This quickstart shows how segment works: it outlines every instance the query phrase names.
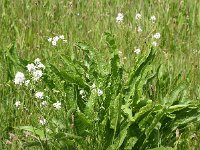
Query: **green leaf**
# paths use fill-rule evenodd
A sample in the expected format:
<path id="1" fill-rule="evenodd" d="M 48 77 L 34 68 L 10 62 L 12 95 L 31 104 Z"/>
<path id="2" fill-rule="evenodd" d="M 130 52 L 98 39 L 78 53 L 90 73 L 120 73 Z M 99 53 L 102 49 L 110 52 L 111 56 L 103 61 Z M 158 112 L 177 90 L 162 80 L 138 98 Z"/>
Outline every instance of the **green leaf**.
<path id="1" fill-rule="evenodd" d="M 27 142 L 25 143 L 25 147 L 41 147 L 41 143 L 36 141 L 32 142 Z"/>
<path id="2" fill-rule="evenodd" d="M 133 70 L 129 77 L 127 85 L 129 89 L 131 89 L 135 83 L 135 82 L 139 76 L 140 77 L 142 74 L 142 73 L 149 63 L 154 59 L 155 55 L 153 49 L 151 49 L 151 50 L 148 55 L 149 56 L 145 56 L 138 65 L 136 69 Z"/>
<path id="3" fill-rule="evenodd" d="M 14 76 L 15 70 L 16 65 L 20 64 L 19 61 L 17 54 L 16 49 L 14 45 L 10 45 L 6 52 L 6 60 L 7 68 L 6 66 L 7 70 L 7 80 L 13 80 Z"/>
<path id="4" fill-rule="evenodd" d="M 138 125 L 139 125 L 139 127 L 143 133 L 149 126 L 150 126 L 154 117 L 153 118 L 152 112 L 152 110 L 145 118 L 140 121 Z"/>
<path id="5" fill-rule="evenodd" d="M 13 44 L 7 53 L 7 55 L 14 64 L 20 64 L 18 55 L 17 54 L 16 48 Z"/>
<path id="6" fill-rule="evenodd" d="M 50 64 L 51 68 L 51 69 L 61 80 L 68 81 L 70 83 L 71 83 L 81 86 L 79 87 L 84 89 L 85 88 L 89 89 L 87 88 L 89 88 L 88 85 L 86 85 L 84 81 L 81 77 L 76 74 L 71 73 L 67 73 L 64 71 L 59 71 L 54 65 Z"/>
<path id="7" fill-rule="evenodd" d="M 84 70 L 90 75 L 90 79 L 92 77 L 93 79 L 97 78 L 98 74 L 99 76 L 98 67 L 99 67 L 98 63 L 100 62 L 99 57 L 100 56 L 97 56 L 96 50 L 92 47 L 90 46 L 86 43 L 82 42 L 78 42 L 77 45 L 82 51 L 83 58 L 84 62 L 83 64 L 86 69 L 87 67 L 87 70 Z"/>
<path id="8" fill-rule="evenodd" d="M 173 148 L 169 147 L 157 147 L 159 148 L 147 149 L 150 150 L 175 150 Z"/>
<path id="9" fill-rule="evenodd" d="M 159 122 L 162 117 L 164 116 L 165 112 L 166 111 L 162 110 L 157 113 L 152 121 L 151 125 L 149 127 L 145 132 L 146 137 L 147 139 L 150 135 L 152 131 L 156 126 Z"/>
<path id="10" fill-rule="evenodd" d="M 132 150 L 132 149 L 136 143 L 137 143 L 138 139 L 137 137 L 131 137 L 127 142 L 125 148 L 124 149 L 128 150 Z"/>
<path id="11" fill-rule="evenodd" d="M 169 107 L 167 110 L 168 113 L 172 113 L 176 111 L 179 111 L 186 108 L 193 105 L 188 104 L 180 104 L 178 105 L 174 105 Z M 198 107 L 193 107 L 196 108 Z"/>
<path id="12" fill-rule="evenodd" d="M 147 105 L 143 107 L 132 117 L 130 121 L 133 122 L 137 121 L 137 119 L 138 119 L 145 114 L 151 111 L 153 107 L 153 105 L 152 101 L 149 101 Z"/>
<path id="13" fill-rule="evenodd" d="M 126 104 L 121 106 L 121 108 L 125 115 L 129 117 L 128 118 L 130 121 L 132 118 L 132 108 L 130 107 L 131 105 L 131 103 L 126 103 Z"/>
<path id="14" fill-rule="evenodd" d="M 71 60 L 71 58 L 67 56 L 60 56 L 61 59 L 65 66 L 66 67 L 70 67 L 70 69 L 72 69 L 75 73 L 79 75 L 83 75 L 84 73 L 85 70 L 86 72 L 86 68 L 81 64 L 82 63 L 76 60 Z"/>
<path id="15" fill-rule="evenodd" d="M 121 115 L 121 94 L 119 94 L 116 98 L 113 103 L 111 101 L 110 110 L 110 118 L 111 122 L 110 122 L 112 130 L 113 128 L 114 130 L 114 137 L 117 131 L 117 127 L 119 126 Z"/>
<path id="16" fill-rule="evenodd" d="M 83 113 L 79 112 L 75 112 L 74 117 L 74 126 L 78 135 L 81 136 L 86 137 L 88 133 L 87 131 L 88 129 L 88 131 L 92 129 L 91 128 L 92 124 L 91 119 L 87 118 Z"/>
<path id="17" fill-rule="evenodd" d="M 31 133 L 36 135 L 39 136 L 41 140 L 47 139 L 45 138 L 45 134 L 44 130 L 42 130 L 32 126 L 18 126 L 20 127 L 15 127 L 15 129 L 25 130 L 31 132 Z"/>
<path id="18" fill-rule="evenodd" d="M 54 82 L 48 75 L 44 74 L 43 77 L 44 82 L 51 90 L 55 88 L 56 86 L 54 83 Z"/>
<path id="19" fill-rule="evenodd" d="M 116 150 L 120 148 L 124 141 L 127 135 L 127 131 L 130 125 L 129 123 L 123 128 L 125 129 L 122 129 L 117 137 L 114 141 L 113 144 L 108 147 L 107 150 Z"/>
<path id="20" fill-rule="evenodd" d="M 109 47 L 109 50 L 110 54 L 114 53 L 115 52 L 117 48 L 115 40 L 114 35 L 110 34 L 112 33 L 106 32 L 105 31 L 106 41 Z"/>
<path id="21" fill-rule="evenodd" d="M 59 139 L 57 140 L 65 138 L 70 139 L 82 139 L 82 137 L 81 136 L 77 136 L 73 134 L 61 132 L 57 133 L 54 135 L 54 138 Z"/>
<path id="22" fill-rule="evenodd" d="M 119 63 L 120 60 L 118 55 L 114 55 L 111 59 L 111 72 L 112 80 L 114 78 L 115 79 L 121 74 L 118 74 L 119 70 L 119 66 L 120 68 Z"/>
<path id="23" fill-rule="evenodd" d="M 163 120 L 162 129 L 165 134 L 163 136 L 163 141 L 167 141 L 169 139 L 173 139 L 172 142 L 174 141 L 175 143 L 175 133 L 177 128 L 183 131 L 190 123 L 194 123 L 198 122 L 198 119 L 200 115 L 198 107 L 195 105 L 191 105 L 191 104 L 189 105 L 183 105 L 177 106 L 179 105 L 171 106 L 171 108 L 165 112 L 169 112 L 165 115 L 170 118 L 166 118 Z M 173 117 L 169 117 L 169 115 L 173 115 Z"/>
<path id="24" fill-rule="evenodd" d="M 74 134 L 67 133 L 63 132 L 58 132 L 60 133 L 57 133 L 53 135 L 52 136 L 53 139 L 60 143 L 63 143 L 61 144 L 65 147 L 68 146 L 66 147 L 72 146 L 70 147 L 75 147 L 75 145 L 78 145 L 84 149 L 88 149 L 87 144 L 87 143 L 84 139 L 83 137 L 74 135 Z"/>
<path id="25" fill-rule="evenodd" d="M 161 118 L 165 115 L 165 109 L 158 111 L 154 117 L 154 119 L 153 119 L 151 124 L 145 131 L 145 136 L 146 134 L 145 140 L 144 140 L 142 145 L 141 148 L 144 148 L 146 143 L 148 142 L 150 135 L 155 128 L 157 127 L 158 123 L 160 123 Z"/>
<path id="26" fill-rule="evenodd" d="M 168 105 L 172 105 L 174 102 L 178 100 L 178 97 L 181 91 L 183 91 L 186 87 L 187 86 L 186 83 L 180 83 L 175 89 L 171 91 L 171 93 L 167 95 L 164 99 L 164 104 Z"/>

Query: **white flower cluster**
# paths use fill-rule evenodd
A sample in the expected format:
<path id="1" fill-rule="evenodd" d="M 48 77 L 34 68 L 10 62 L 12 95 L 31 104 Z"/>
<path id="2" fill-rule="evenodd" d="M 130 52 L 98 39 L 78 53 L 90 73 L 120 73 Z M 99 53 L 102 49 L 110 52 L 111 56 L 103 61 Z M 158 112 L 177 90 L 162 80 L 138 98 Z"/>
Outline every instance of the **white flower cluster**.
<path id="1" fill-rule="evenodd" d="M 56 103 L 53 103 L 53 107 L 56 109 L 61 109 L 61 102 L 57 101 Z"/>
<path id="2" fill-rule="evenodd" d="M 160 39 L 161 36 L 160 33 L 157 33 L 153 35 L 153 38 L 158 39 Z"/>
<path id="3" fill-rule="evenodd" d="M 100 89 L 98 89 L 97 92 L 98 96 L 99 96 L 103 95 L 103 91 Z"/>
<path id="4" fill-rule="evenodd" d="M 41 125 L 45 125 L 47 122 L 45 118 L 43 117 L 41 117 L 39 121 L 39 122 Z"/>
<path id="5" fill-rule="evenodd" d="M 84 90 L 80 90 L 79 94 L 81 95 L 82 99 L 86 97 L 85 91 Z"/>
<path id="6" fill-rule="evenodd" d="M 39 99 L 43 99 L 44 97 L 44 93 L 42 92 L 36 92 L 35 95 L 36 98 Z"/>
<path id="7" fill-rule="evenodd" d="M 158 31 L 157 33 L 155 33 L 152 37 L 152 38 L 153 39 L 152 44 L 155 48 L 158 44 L 156 40 L 160 39 L 161 35 Z M 154 15 L 150 17 L 150 19 L 152 22 L 153 23 L 157 22 L 156 21 L 156 17 Z"/>
<path id="8" fill-rule="evenodd" d="M 152 44 L 155 48 L 157 46 L 157 42 L 155 41 L 153 41 Z"/>
<path id="9" fill-rule="evenodd" d="M 141 20 L 142 16 L 140 13 L 137 13 L 135 16 L 135 18 L 137 25 L 137 32 L 139 33 L 143 31 L 141 26 L 139 26 L 141 25 L 137 23 L 140 23 L 136 21 L 138 21 Z"/>
<path id="10" fill-rule="evenodd" d="M 41 78 L 43 74 L 42 70 L 46 69 L 45 68 L 45 67 L 41 62 L 39 58 L 38 58 L 36 59 L 35 60 L 33 65 L 33 63 L 29 64 L 26 66 L 28 70 L 32 75 L 32 79 L 35 81 L 37 81 Z"/>
<path id="11" fill-rule="evenodd" d="M 118 13 L 117 17 L 116 18 L 116 22 L 118 23 L 122 23 L 123 21 L 124 15 L 122 13 Z"/>
<path id="12" fill-rule="evenodd" d="M 30 81 L 31 80 L 25 80 L 25 76 L 24 73 L 20 72 L 17 72 L 15 76 L 14 83 L 17 85 L 22 85 L 24 82 L 26 87 L 27 85 L 28 87 L 28 85 Z"/>
<path id="13" fill-rule="evenodd" d="M 151 16 L 150 21 L 151 19 L 152 23 L 155 23 L 156 19 L 156 17 L 155 16 Z"/>
<path id="14" fill-rule="evenodd" d="M 20 101 L 16 101 L 15 104 L 16 108 L 19 108 L 21 104 L 21 102 Z"/>
<path id="15" fill-rule="evenodd" d="M 47 101 L 42 101 L 40 105 L 40 107 L 46 107 L 48 105 Z"/>
<path id="16" fill-rule="evenodd" d="M 138 48 L 133 51 L 138 55 L 139 53 L 140 55 L 141 50 Z"/>
<path id="17" fill-rule="evenodd" d="M 22 85 L 24 83 L 25 79 L 25 77 L 23 73 L 21 72 L 17 72 L 15 76 L 14 83 L 17 85 Z"/>
<path id="18" fill-rule="evenodd" d="M 64 35 L 59 35 L 61 36 L 56 36 L 52 38 L 48 38 L 48 41 L 51 42 L 52 45 L 55 46 L 56 46 L 59 39 L 63 40 L 63 42 L 66 42 L 65 38 L 64 40 Z"/>
<path id="19" fill-rule="evenodd" d="M 138 12 L 135 16 L 136 21 L 137 20 L 140 20 L 142 17 L 143 16 L 139 13 Z"/>
<path id="20" fill-rule="evenodd" d="M 138 32 L 142 32 L 142 30 L 141 26 L 138 26 L 137 30 Z"/>
<path id="21" fill-rule="evenodd" d="M 37 92 L 36 91 L 35 96 L 37 99 L 42 99 L 40 100 L 44 99 L 44 93 L 42 92 Z M 57 101 L 56 103 L 53 103 L 53 107 L 56 109 L 61 109 L 61 102 Z M 43 100 L 45 101 L 43 101 L 40 103 L 40 107 L 46 107 L 48 105 L 47 101 Z"/>
<path id="22" fill-rule="evenodd" d="M 95 83 L 93 83 L 91 87 L 90 85 L 91 90 L 93 93 L 97 93 L 98 97 L 99 96 L 103 95 L 103 91 L 101 89 L 97 89 Z"/>
<path id="23" fill-rule="evenodd" d="M 160 39 L 161 36 L 160 33 L 155 33 L 152 38 L 156 40 Z M 153 41 L 152 44 L 155 48 L 158 44 L 157 43 L 157 42 L 158 41 Z"/>

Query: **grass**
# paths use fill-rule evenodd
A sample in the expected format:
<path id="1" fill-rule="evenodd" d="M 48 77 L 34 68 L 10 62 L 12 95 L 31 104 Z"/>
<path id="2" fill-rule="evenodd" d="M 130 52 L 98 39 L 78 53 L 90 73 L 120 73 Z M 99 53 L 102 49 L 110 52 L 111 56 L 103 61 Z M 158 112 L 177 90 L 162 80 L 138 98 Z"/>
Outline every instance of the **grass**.
<path id="1" fill-rule="evenodd" d="M 199 149 L 199 122 L 200 76 L 199 64 L 200 31 L 200 19 L 199 0 L 182 0 L 181 2 L 172 0 L 165 1 L 157 0 L 139 0 L 87 1 L 82 0 L 76 1 L 55 1 L 51 0 L 37 1 L 26 1 L 18 0 L 14 2 L 5 0 L 0 0 L 0 7 L 0 63 L 1 72 L 0 77 L 0 115 L 1 119 L 0 128 L 0 149 L 126 149 L 147 149 L 164 146 L 176 149 Z M 31 80 L 31 86 L 29 87 L 15 85 L 13 82 L 16 72 L 20 71 L 25 74 L 26 79 L 30 79 L 32 75 L 26 70 L 26 64 L 33 63 L 36 58 L 40 58 L 45 67 L 41 81 L 35 83 Z M 49 103 L 48 107 L 40 108 L 41 100 L 36 99 L 34 94 L 38 91 L 42 91 L 47 97 L 43 98 Z M 58 41 L 57 46 L 52 46 L 48 39 L 57 35 L 64 35 L 66 42 Z M 152 47 L 152 36 L 158 32 L 162 35 L 157 41 L 158 47 Z M 102 97 L 93 93 L 91 87 L 94 82 L 103 93 Z M 122 24 L 115 23 L 118 12 L 124 13 L 124 19 Z M 60 110 L 56 110 L 52 105 L 58 101 L 62 103 Z M 141 21 L 136 21 L 134 16 L 139 12 L 142 16 Z M 38 122 L 44 117 L 47 121 L 47 125 L 43 126 Z M 155 15 L 157 19 L 155 23 L 150 22 L 151 15 Z M 85 90 L 85 99 L 79 94 L 80 90 Z M 139 47 L 142 52 L 138 55 L 133 51 Z M 14 105 L 19 100 L 21 105 L 18 110 Z M 142 28 L 143 32 L 137 32 L 138 25 Z M 180 129 L 180 135 L 175 134 Z"/>

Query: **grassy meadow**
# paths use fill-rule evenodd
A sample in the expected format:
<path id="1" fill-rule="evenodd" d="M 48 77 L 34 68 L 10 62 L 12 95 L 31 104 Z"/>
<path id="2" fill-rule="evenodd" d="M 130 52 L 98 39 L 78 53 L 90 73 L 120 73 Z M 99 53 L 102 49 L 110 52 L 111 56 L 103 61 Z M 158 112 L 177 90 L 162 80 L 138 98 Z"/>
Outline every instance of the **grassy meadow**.
<path id="1" fill-rule="evenodd" d="M 0 0 L 0 127 L 0 149 L 5 150 L 91 150 L 175 150 L 200 150 L 200 145 L 200 35 L 200 0 L 89 0 L 14 0 Z"/>

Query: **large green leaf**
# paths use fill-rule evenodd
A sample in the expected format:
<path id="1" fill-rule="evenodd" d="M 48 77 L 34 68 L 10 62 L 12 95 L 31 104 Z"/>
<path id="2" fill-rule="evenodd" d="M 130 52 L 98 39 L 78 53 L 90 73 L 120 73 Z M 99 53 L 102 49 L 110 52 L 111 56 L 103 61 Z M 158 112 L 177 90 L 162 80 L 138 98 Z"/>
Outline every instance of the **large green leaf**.
<path id="1" fill-rule="evenodd" d="M 82 88 L 84 88 L 82 89 L 86 88 L 88 89 L 89 87 L 80 76 L 71 72 L 72 73 L 68 72 L 68 73 L 65 71 L 59 71 L 54 65 L 50 64 L 51 68 L 51 69 L 60 79 L 68 82 L 71 83 L 78 85 Z"/>
<path id="2" fill-rule="evenodd" d="M 75 112 L 74 117 L 74 126 L 78 135 L 80 136 L 87 137 L 87 130 L 91 130 L 92 124 L 91 120 L 92 118 L 89 119 L 89 118 L 82 113 L 80 112 Z"/>
<path id="3" fill-rule="evenodd" d="M 112 142 L 114 143 L 108 147 L 107 150 L 116 150 L 120 148 L 124 141 L 127 136 L 127 131 L 130 125 L 129 122 L 120 132 L 116 139 Z"/>
<path id="4" fill-rule="evenodd" d="M 167 95 L 163 100 L 164 103 L 162 104 L 171 105 L 174 103 L 174 102 L 178 100 L 178 97 L 181 91 L 182 91 L 186 88 L 187 84 L 183 82 L 184 83 L 181 83 Z"/>
<path id="5" fill-rule="evenodd" d="M 153 105 L 152 101 L 148 101 L 147 105 L 143 107 L 141 107 L 141 109 L 132 117 L 130 121 L 133 122 L 137 121 L 140 117 L 147 113 L 148 113 L 152 110 L 153 106 Z"/>
<path id="6" fill-rule="evenodd" d="M 137 78 L 141 76 L 143 71 L 144 71 L 144 70 L 154 58 L 155 56 L 155 51 L 154 53 L 153 49 L 151 49 L 148 55 L 149 56 L 144 56 L 141 60 L 136 67 L 137 68 L 134 68 L 129 77 L 127 85 L 129 89 L 134 85 L 136 80 L 137 80 Z"/>
<path id="7" fill-rule="evenodd" d="M 163 109 L 158 111 L 154 117 L 154 119 L 152 121 L 151 125 L 145 130 L 145 134 L 146 136 L 144 141 L 141 147 L 141 149 L 145 147 L 146 143 L 147 143 L 152 132 L 157 126 L 158 123 L 160 123 L 161 119 L 165 114 L 165 108 L 163 108 Z"/>

